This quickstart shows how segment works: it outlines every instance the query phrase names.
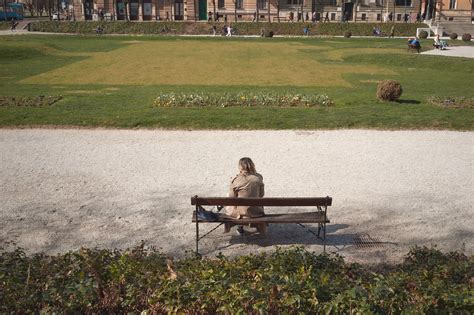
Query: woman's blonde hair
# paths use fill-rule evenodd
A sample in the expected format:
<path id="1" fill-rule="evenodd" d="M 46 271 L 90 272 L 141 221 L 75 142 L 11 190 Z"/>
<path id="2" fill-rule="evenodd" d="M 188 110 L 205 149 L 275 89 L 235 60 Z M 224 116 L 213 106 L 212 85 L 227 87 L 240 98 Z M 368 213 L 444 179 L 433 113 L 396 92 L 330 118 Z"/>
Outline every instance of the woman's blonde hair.
<path id="1" fill-rule="evenodd" d="M 256 174 L 256 170 L 255 165 L 251 159 L 247 157 L 244 157 L 239 160 L 239 165 L 242 170 L 243 171 L 249 174 Z"/>

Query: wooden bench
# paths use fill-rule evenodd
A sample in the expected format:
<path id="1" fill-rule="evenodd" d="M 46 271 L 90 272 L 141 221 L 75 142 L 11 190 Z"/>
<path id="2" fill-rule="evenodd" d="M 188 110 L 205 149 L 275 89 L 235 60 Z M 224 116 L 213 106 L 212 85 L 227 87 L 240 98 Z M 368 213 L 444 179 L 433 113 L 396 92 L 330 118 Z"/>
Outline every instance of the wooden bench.
<path id="1" fill-rule="evenodd" d="M 232 223 L 238 225 L 269 223 L 277 223 L 281 224 L 294 223 L 306 228 L 302 223 L 311 223 L 318 224 L 318 232 L 316 233 L 307 228 L 307 230 L 323 241 L 323 249 L 326 250 L 326 224 L 330 222 L 327 216 L 327 207 L 332 205 L 332 197 L 302 198 L 246 198 L 224 197 L 201 197 L 195 196 L 191 198 L 191 205 L 195 206 L 192 217 L 192 222 L 196 224 L 196 254 L 199 254 L 199 241 L 225 223 Z M 216 220 L 208 221 L 198 219 L 197 212 L 204 206 L 215 206 L 219 207 L 226 206 L 251 206 L 286 207 L 314 207 L 317 211 L 307 212 L 297 212 L 281 214 L 267 214 L 263 217 L 235 219 L 223 213 L 216 212 Z M 219 225 L 200 237 L 199 230 L 199 223 L 219 223 Z M 322 239 L 320 236 L 322 230 Z"/>

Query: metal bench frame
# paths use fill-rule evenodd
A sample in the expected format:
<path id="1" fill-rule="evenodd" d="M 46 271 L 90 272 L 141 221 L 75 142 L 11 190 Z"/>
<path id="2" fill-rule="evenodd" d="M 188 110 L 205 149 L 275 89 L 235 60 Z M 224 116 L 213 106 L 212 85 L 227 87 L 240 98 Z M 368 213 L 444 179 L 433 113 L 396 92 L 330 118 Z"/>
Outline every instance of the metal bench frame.
<path id="1" fill-rule="evenodd" d="M 327 207 L 332 205 L 332 197 L 302 198 L 249 198 L 227 197 L 198 197 L 197 195 L 191 198 L 191 205 L 195 206 L 192 218 L 192 222 L 196 224 L 196 254 L 199 254 L 199 241 L 211 233 L 225 223 L 243 224 L 260 223 L 293 223 L 298 224 L 323 241 L 323 250 L 326 251 L 326 224 L 330 222 L 327 216 Z M 198 210 L 204 206 L 262 206 L 279 207 L 283 206 L 292 207 L 316 207 L 317 211 L 313 212 L 278 214 L 267 214 L 263 217 L 253 218 L 234 219 L 223 214 L 217 213 L 218 219 L 214 221 L 209 221 L 199 220 L 197 216 Z M 200 237 L 199 223 L 219 223 L 217 226 Z M 318 233 L 313 232 L 302 223 L 318 223 Z M 321 237 L 321 231 L 323 232 Z"/>

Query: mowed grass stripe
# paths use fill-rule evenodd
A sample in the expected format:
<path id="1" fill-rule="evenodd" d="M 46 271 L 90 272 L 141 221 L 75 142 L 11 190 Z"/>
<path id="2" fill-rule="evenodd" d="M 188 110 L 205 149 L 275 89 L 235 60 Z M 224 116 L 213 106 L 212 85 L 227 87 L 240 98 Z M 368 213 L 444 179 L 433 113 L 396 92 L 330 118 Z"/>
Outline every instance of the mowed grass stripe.
<path id="1" fill-rule="evenodd" d="M 398 75 L 393 70 L 373 65 L 358 65 L 343 63 L 343 56 L 350 53 L 357 53 L 357 50 L 327 51 L 329 47 L 309 46 L 301 43 L 259 42 L 203 42 L 182 40 L 173 42 L 164 42 L 136 41 L 113 51 L 91 53 L 89 58 L 57 69 L 24 79 L 19 83 L 36 84 L 96 84 L 119 85 L 218 85 L 289 86 L 352 86 L 343 76 L 350 73 L 369 74 Z M 362 49 L 360 53 L 380 52 L 375 49 Z M 325 60 L 341 62 L 324 63 Z"/>

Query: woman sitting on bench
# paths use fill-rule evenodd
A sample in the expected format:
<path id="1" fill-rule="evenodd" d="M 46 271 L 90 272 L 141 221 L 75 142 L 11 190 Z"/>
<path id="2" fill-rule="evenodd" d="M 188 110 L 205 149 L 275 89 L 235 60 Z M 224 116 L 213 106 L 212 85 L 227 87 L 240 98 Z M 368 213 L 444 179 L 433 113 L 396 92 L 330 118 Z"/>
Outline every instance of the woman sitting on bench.
<path id="1" fill-rule="evenodd" d="M 257 173 L 253 161 L 247 157 L 239 159 L 239 174 L 231 180 L 229 197 L 264 197 L 264 184 L 262 175 Z M 262 206 L 229 206 L 226 210 L 227 214 L 237 219 L 248 217 L 252 218 L 264 216 L 264 210 Z M 255 227 L 260 234 L 266 234 L 266 224 L 264 223 L 260 224 L 251 225 L 251 227 Z M 224 233 L 229 232 L 232 226 L 237 224 L 226 223 Z M 244 231 L 242 225 L 239 225 L 237 232 L 242 235 Z"/>
<path id="2" fill-rule="evenodd" d="M 419 53 L 421 49 L 421 45 L 418 38 L 416 36 L 415 38 L 411 38 L 409 39 L 407 44 L 409 48 L 411 48 L 415 49 Z"/>

